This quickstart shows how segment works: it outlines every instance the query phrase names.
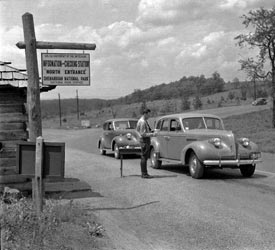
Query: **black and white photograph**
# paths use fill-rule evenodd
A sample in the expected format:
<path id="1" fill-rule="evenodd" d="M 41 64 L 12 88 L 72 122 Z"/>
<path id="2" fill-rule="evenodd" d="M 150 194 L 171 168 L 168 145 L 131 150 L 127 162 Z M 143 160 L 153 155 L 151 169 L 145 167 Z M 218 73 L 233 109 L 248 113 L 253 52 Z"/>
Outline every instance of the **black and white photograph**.
<path id="1" fill-rule="evenodd" d="M 0 0 L 0 250 L 275 250 L 275 11 L 275 0 L 32 0 Z"/>

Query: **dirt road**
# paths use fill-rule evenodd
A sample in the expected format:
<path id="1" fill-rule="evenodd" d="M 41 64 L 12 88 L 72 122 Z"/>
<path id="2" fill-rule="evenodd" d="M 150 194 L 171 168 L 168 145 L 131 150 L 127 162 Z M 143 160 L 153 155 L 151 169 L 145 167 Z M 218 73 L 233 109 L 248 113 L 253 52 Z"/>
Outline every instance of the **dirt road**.
<path id="1" fill-rule="evenodd" d="M 157 170 L 149 169 L 150 174 L 154 175 L 155 179 L 140 179 L 139 158 L 130 158 L 124 161 L 123 178 L 120 177 L 120 162 L 111 156 L 101 156 L 97 153 L 96 140 L 100 130 L 89 129 L 75 131 L 51 130 L 44 130 L 44 136 L 49 140 L 66 141 L 66 176 L 75 177 L 87 182 L 95 193 L 99 193 L 101 197 L 91 197 L 80 200 L 87 209 L 94 212 L 101 221 L 113 243 L 110 249 L 145 250 L 150 249 L 163 250 L 178 250 L 191 249 L 218 250 L 222 249 L 233 250 L 266 250 L 275 249 L 274 234 L 275 214 L 274 210 L 275 200 L 274 194 L 275 190 L 275 174 L 257 171 L 253 178 L 246 179 L 242 178 L 238 170 L 215 170 L 209 171 L 204 179 L 200 180 L 192 179 L 184 167 L 172 165 L 166 165 L 164 169 Z"/>

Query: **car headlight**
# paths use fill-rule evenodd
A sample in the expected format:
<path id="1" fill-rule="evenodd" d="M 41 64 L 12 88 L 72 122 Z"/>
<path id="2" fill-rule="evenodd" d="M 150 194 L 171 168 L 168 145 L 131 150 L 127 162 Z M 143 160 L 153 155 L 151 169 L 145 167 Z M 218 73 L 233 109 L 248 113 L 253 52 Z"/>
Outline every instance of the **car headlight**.
<path id="1" fill-rule="evenodd" d="M 210 143 L 214 145 L 214 146 L 218 148 L 221 147 L 221 139 L 219 138 L 213 138 L 209 140 Z"/>
<path id="2" fill-rule="evenodd" d="M 254 152 L 250 154 L 250 158 L 253 159 L 257 159 L 261 158 L 261 153 L 259 152 Z"/>
<path id="3" fill-rule="evenodd" d="M 126 137 L 129 141 L 130 139 L 131 141 L 132 135 L 131 133 L 127 133 L 126 136 Z"/>
<path id="4" fill-rule="evenodd" d="M 248 147 L 250 144 L 250 140 L 247 138 L 241 138 L 240 137 L 239 142 L 243 147 Z"/>

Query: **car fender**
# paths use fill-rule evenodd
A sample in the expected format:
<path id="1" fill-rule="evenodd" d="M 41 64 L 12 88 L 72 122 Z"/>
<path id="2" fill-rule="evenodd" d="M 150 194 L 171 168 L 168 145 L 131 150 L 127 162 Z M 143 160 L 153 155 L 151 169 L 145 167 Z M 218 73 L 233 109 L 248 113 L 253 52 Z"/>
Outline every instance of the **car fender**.
<path id="1" fill-rule="evenodd" d="M 260 152 L 259 148 L 257 144 L 251 141 L 250 142 L 249 146 L 245 147 L 240 143 L 238 143 L 239 145 L 239 153 L 246 152 Z"/>
<path id="2" fill-rule="evenodd" d="M 98 148 L 100 148 L 100 146 L 102 143 L 104 147 L 104 137 L 100 137 L 98 140 L 97 145 Z"/>
<path id="3" fill-rule="evenodd" d="M 160 152 L 160 145 L 159 141 L 155 138 L 157 137 L 152 137 L 151 139 L 151 143 L 150 148 L 154 148 L 155 152 L 158 153 Z"/>
<path id="4" fill-rule="evenodd" d="M 208 158 L 209 158 L 210 155 L 217 155 L 218 153 L 218 149 L 214 148 L 207 140 L 203 141 L 196 141 L 189 144 L 182 149 L 181 154 L 181 159 L 180 159 L 183 165 L 187 165 L 189 160 L 190 155 L 193 151 L 201 162 L 202 161 Z M 225 147 L 223 150 L 227 150 Z"/>
<path id="5" fill-rule="evenodd" d="M 114 150 L 114 145 L 117 144 L 118 145 L 122 144 L 123 140 L 123 136 L 119 135 L 115 137 L 114 137 L 111 143 L 111 149 Z"/>

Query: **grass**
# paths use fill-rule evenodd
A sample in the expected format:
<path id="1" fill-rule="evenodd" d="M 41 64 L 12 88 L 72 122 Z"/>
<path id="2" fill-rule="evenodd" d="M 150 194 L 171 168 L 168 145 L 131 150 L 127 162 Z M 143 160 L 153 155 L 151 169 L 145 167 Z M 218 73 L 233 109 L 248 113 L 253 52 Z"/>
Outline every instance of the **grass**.
<path id="1" fill-rule="evenodd" d="M 236 116 L 232 116 L 225 119 L 224 120 L 225 125 L 226 129 L 231 130 L 239 137 L 246 137 L 257 144 L 262 152 L 275 153 L 275 128 L 272 128 L 272 111 L 268 109 L 263 111 L 250 113 Z"/>
<path id="2" fill-rule="evenodd" d="M 35 212 L 32 200 L 27 198 L 23 198 L 18 201 L 7 204 L 1 201 L 2 212 L 0 217 L 1 219 L 1 228 L 4 233 L 2 241 L 4 244 L 1 249 L 10 249 L 14 250 L 18 249 L 23 250 L 27 249 L 38 250 L 50 250 L 95 249 L 100 249 L 100 243 L 98 239 L 99 236 L 103 236 L 103 230 L 102 226 L 96 223 L 96 219 L 94 215 L 89 213 L 78 204 L 71 201 L 66 203 L 54 200 L 46 200 L 41 216 L 38 218 Z"/>

